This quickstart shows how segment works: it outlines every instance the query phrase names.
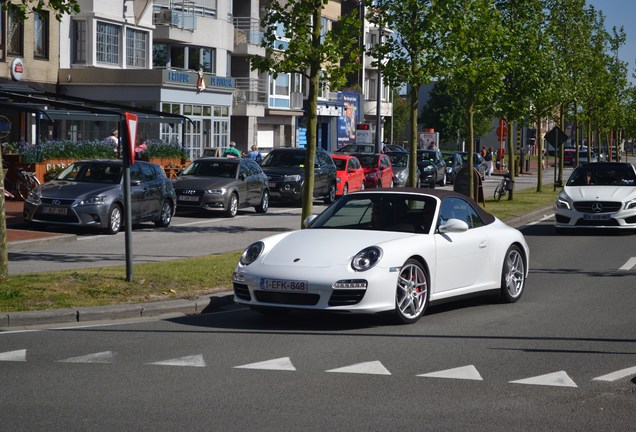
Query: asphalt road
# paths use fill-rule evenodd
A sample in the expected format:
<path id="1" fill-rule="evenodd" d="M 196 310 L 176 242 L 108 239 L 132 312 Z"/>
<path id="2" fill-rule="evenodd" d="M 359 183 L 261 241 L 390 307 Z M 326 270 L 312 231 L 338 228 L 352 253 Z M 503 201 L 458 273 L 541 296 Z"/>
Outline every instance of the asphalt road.
<path id="1" fill-rule="evenodd" d="M 275 321 L 233 304 L 212 313 L 155 320 L 135 320 L 0 332 L 0 416 L 3 430 L 56 431 L 114 430 L 157 431 L 188 430 L 261 431 L 301 430 L 306 431 L 344 430 L 355 431 L 418 430 L 528 431 L 545 430 L 578 431 L 634 431 L 636 391 L 636 304 L 634 270 L 621 270 L 634 254 L 632 235 L 599 233 L 557 236 L 547 220 L 522 229 L 532 251 L 531 272 L 522 299 L 513 305 L 497 304 L 486 298 L 435 306 L 415 325 L 399 326 L 379 316 L 337 316 L 295 312 Z"/>

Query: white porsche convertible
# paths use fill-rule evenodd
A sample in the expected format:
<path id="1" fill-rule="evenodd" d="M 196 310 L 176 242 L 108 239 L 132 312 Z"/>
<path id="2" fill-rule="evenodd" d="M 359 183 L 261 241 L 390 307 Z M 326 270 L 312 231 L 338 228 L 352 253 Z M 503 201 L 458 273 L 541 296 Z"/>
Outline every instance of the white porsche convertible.
<path id="1" fill-rule="evenodd" d="M 442 190 L 402 188 L 356 192 L 339 199 L 318 216 L 309 216 L 305 222 L 307 229 L 283 233 L 269 237 L 248 246 L 243 253 L 233 273 L 233 285 L 235 301 L 267 314 L 296 309 L 308 309 L 355 313 L 376 313 L 392 311 L 400 323 L 414 323 L 423 315 L 429 303 L 494 291 L 503 302 L 512 303 L 521 297 L 528 273 L 529 249 L 522 234 L 485 211 L 469 198 L 461 194 Z"/>

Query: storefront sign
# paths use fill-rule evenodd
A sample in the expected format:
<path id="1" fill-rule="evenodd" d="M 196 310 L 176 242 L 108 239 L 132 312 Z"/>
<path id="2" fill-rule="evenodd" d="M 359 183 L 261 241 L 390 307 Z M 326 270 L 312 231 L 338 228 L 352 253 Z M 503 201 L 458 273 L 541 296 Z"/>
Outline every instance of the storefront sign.
<path id="1" fill-rule="evenodd" d="M 200 78 L 201 78 L 197 72 L 173 71 L 169 70 L 165 70 L 163 76 L 163 84 L 172 84 L 188 86 L 192 86 L 196 90 L 200 85 Z M 204 78 L 206 82 L 206 87 L 211 87 L 234 88 L 235 86 L 234 79 L 230 77 L 223 77 L 206 75 Z"/>

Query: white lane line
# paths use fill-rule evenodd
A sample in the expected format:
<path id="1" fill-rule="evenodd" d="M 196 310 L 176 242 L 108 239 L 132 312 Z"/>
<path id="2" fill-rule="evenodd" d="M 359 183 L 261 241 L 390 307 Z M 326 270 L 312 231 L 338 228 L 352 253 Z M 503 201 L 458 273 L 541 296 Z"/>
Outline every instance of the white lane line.
<path id="1" fill-rule="evenodd" d="M 527 378 L 522 380 L 510 381 L 510 383 L 524 384 L 533 385 L 556 386 L 571 387 L 578 387 L 565 371 L 561 371 L 552 373 L 534 377 Z"/>
<path id="2" fill-rule="evenodd" d="M 450 369 L 429 373 L 417 375 L 419 377 L 445 378 L 454 379 L 477 380 L 483 380 L 483 379 L 477 370 L 473 365 L 468 365 L 466 366 Z"/>
<path id="3" fill-rule="evenodd" d="M 105 364 L 107 363 L 111 363 L 115 355 L 110 351 L 103 352 L 95 353 L 82 356 L 74 357 L 63 360 L 59 360 L 58 362 L 81 363 L 101 363 Z"/>
<path id="4" fill-rule="evenodd" d="M 0 354 L 0 361 L 4 361 L 25 362 L 26 360 L 26 349 L 21 349 L 23 350 L 18 350 L 1 353 Z"/>
<path id="5" fill-rule="evenodd" d="M 168 360 L 149 363 L 147 364 L 154 365 L 174 366 L 187 367 L 205 367 L 206 365 L 202 355 L 192 355 Z"/>
<path id="6" fill-rule="evenodd" d="M 377 361 L 370 361 L 356 364 L 340 368 L 328 370 L 325 372 L 344 373 L 363 374 L 386 375 L 391 375 L 391 373 L 383 366 L 381 362 Z"/>
<path id="7" fill-rule="evenodd" d="M 636 266 L 636 257 L 631 257 L 623 266 L 619 268 L 619 270 L 624 271 L 629 271 Z"/>
<path id="8" fill-rule="evenodd" d="M 284 357 L 282 358 L 275 359 L 259 362 L 238 366 L 233 367 L 235 368 L 250 369 L 273 370 L 296 371 L 296 369 L 291 362 L 290 357 Z"/>
<path id="9" fill-rule="evenodd" d="M 635 367 L 627 368 L 601 376 L 592 379 L 598 381 L 606 381 L 610 382 L 619 380 L 619 379 L 627 377 L 632 375 L 636 375 L 636 365 Z"/>

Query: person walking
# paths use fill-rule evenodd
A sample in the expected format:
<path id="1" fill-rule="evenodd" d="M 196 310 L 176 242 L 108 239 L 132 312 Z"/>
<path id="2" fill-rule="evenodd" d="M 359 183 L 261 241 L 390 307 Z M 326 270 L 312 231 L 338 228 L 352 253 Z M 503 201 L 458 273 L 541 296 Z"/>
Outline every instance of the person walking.
<path id="1" fill-rule="evenodd" d="M 489 147 L 486 153 L 485 159 L 487 163 L 487 176 L 492 176 L 493 170 L 493 156 L 494 154 L 492 146 L 490 147 Z"/>
<path id="2" fill-rule="evenodd" d="M 242 157 L 240 151 L 236 148 L 236 144 L 234 141 L 230 141 L 229 146 L 230 147 L 226 148 L 223 154 L 223 157 L 238 158 Z"/>
<path id="3" fill-rule="evenodd" d="M 262 161 L 262 155 L 260 151 L 258 149 L 256 144 L 251 145 L 251 150 L 248 154 L 248 157 L 253 160 L 259 163 Z"/>

